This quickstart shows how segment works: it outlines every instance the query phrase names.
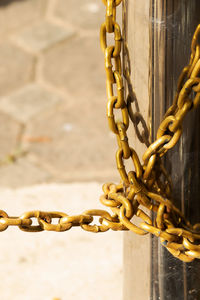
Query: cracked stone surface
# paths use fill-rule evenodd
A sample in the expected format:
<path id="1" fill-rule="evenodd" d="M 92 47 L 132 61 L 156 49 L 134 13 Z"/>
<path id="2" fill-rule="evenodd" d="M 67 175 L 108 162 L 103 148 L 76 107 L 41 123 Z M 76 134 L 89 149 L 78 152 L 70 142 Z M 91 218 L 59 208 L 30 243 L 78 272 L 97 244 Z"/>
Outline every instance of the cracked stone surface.
<path id="1" fill-rule="evenodd" d="M 0 96 L 4 95 L 17 89 L 31 81 L 33 79 L 34 65 L 35 60 L 33 56 L 27 53 L 23 50 L 10 43 L 6 42 L 0 44 Z"/>
<path id="2" fill-rule="evenodd" d="M 47 90 L 43 87 L 39 85 L 35 84 L 30 84 L 32 85 L 28 85 L 9 96 L 0 99 L 0 110 L 5 112 L 14 118 L 24 123 L 25 123 L 34 117 L 34 116 L 48 108 L 55 105 L 61 101 L 61 98 L 57 95 Z"/>
<path id="3" fill-rule="evenodd" d="M 68 29 L 68 30 L 60 26 L 56 25 L 51 22 L 47 21 L 42 21 L 41 23 L 37 23 L 21 32 L 15 37 L 17 42 L 21 44 L 26 48 L 27 48 L 34 52 L 38 52 L 46 49 L 54 45 L 55 44 L 60 42 L 69 38 L 73 35 L 73 31 Z"/>
<path id="4" fill-rule="evenodd" d="M 55 11 L 55 16 L 56 16 L 60 18 L 65 22 L 69 22 L 74 25 L 84 29 L 90 30 L 94 30 L 94 29 L 98 30 L 101 23 L 104 17 L 104 6 L 102 2 L 103 1 L 95 0 L 70 0 L 66 1 L 57 1 Z"/>

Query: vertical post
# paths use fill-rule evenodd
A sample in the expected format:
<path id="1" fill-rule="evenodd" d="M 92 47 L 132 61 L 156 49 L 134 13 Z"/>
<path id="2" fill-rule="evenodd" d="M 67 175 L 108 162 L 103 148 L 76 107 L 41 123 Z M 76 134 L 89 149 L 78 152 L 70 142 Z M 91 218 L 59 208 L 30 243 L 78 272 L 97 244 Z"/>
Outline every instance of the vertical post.
<path id="1" fill-rule="evenodd" d="M 200 4 L 198 0 L 189 1 L 185 0 L 164 0 L 160 1 L 152 0 L 152 46 L 153 50 L 152 54 L 152 94 L 153 136 L 155 138 L 156 131 L 164 113 L 171 104 L 175 94 L 178 78 L 184 66 L 188 64 L 190 56 L 192 37 L 196 27 L 200 21 Z M 180 141 L 174 149 L 169 152 L 166 158 L 165 164 L 168 171 L 171 176 L 173 184 L 173 198 L 176 204 L 191 222 L 196 224 L 200 219 L 199 188 L 200 154 L 200 141 L 198 132 L 200 128 L 200 115 L 198 111 L 191 111 L 184 122 L 183 127 L 183 135 Z M 188 264 L 182 262 L 173 257 L 167 250 L 160 245 L 158 240 L 153 237 L 152 242 L 151 294 L 151 299 L 155 300 L 159 299 L 163 300 L 170 299 L 185 300 L 200 299 L 200 264 L 198 260 Z"/>
<path id="2" fill-rule="evenodd" d="M 190 55 L 190 47 L 192 36 L 197 25 L 200 21 L 200 0 L 189 0 L 124 0 L 125 37 L 127 42 L 130 56 L 131 78 L 140 110 L 149 129 L 153 141 L 160 122 L 166 110 L 172 103 L 175 93 L 179 75 L 184 66 L 188 64 Z M 200 299 L 200 262 L 196 260 L 189 264 L 183 263 L 172 256 L 165 248 L 161 246 L 157 238 L 137 237 L 129 231 L 124 237 L 124 300 L 138 299 L 165 300 L 169 299 L 184 300 Z M 169 151 L 165 163 L 166 167 L 173 180 L 173 196 L 178 206 L 192 223 L 199 222 L 200 218 L 199 189 L 200 159 L 200 109 L 190 112 L 183 124 L 184 131 L 181 140 L 173 150 Z M 142 154 L 145 148 L 136 137 L 135 133 L 132 133 L 132 141 L 137 151 Z"/>
<path id="3" fill-rule="evenodd" d="M 149 87 L 149 67 L 151 62 L 150 53 L 150 35 L 149 24 L 150 0 L 130 0 L 123 3 L 123 17 L 124 21 L 123 23 L 125 27 L 123 31 L 125 39 L 124 56 L 124 72 L 129 72 L 129 81 L 127 84 L 127 94 L 131 95 L 133 101 L 132 104 L 133 111 L 137 113 L 137 117 L 139 121 L 138 129 L 145 132 L 146 139 L 148 139 L 149 130 L 151 122 L 150 119 L 151 90 Z M 131 300 L 135 299 L 144 300 L 149 299 L 150 283 L 150 235 L 146 236 L 137 236 L 130 232 L 126 232 L 124 236 L 124 300 Z M 139 155 L 139 158 L 142 159 L 142 155 L 146 148 L 145 141 L 139 140 L 135 130 L 134 129 L 134 124 L 130 124 L 129 135 L 129 142 Z"/>

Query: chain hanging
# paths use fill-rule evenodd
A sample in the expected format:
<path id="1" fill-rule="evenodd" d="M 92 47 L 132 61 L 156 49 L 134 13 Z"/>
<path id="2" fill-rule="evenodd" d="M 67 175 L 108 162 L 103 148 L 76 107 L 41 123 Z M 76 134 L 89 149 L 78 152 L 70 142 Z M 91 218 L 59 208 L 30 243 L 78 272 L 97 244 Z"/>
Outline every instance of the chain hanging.
<path id="1" fill-rule="evenodd" d="M 189 65 L 184 68 L 179 78 L 176 95 L 173 104 L 167 111 L 157 131 L 157 139 L 150 145 L 146 138 L 145 143 L 148 147 L 143 156 L 143 164 L 142 166 L 137 154 L 129 144 L 127 134 L 127 130 L 129 126 L 129 118 L 134 119 L 129 100 L 125 101 L 121 58 L 122 38 L 120 26 L 116 21 L 116 7 L 121 4 L 122 0 L 102 0 L 106 7 L 106 15 L 105 22 L 101 25 L 100 36 L 100 41 L 105 60 L 107 99 L 107 116 L 110 129 L 116 135 L 119 148 L 116 153 L 116 162 L 122 181 L 119 185 L 108 183 L 103 185 L 103 194 L 100 198 L 101 203 L 111 209 L 112 214 L 104 210 L 94 209 L 85 211 L 80 215 L 70 216 L 62 212 L 49 212 L 35 211 L 27 212 L 19 217 L 9 217 L 5 211 L 0 210 L 0 231 L 4 231 L 10 226 L 18 226 L 21 230 L 29 232 L 39 232 L 44 230 L 61 232 L 66 231 L 75 226 L 79 226 L 86 231 L 96 232 L 104 232 L 110 229 L 115 230 L 130 230 L 140 235 L 152 234 L 160 238 L 161 243 L 176 257 L 185 262 L 191 262 L 196 258 L 200 258 L 200 224 L 193 225 L 189 223 L 179 209 L 175 207 L 171 198 L 171 186 L 170 179 L 162 163 L 161 159 L 169 149 L 173 148 L 181 137 L 183 120 L 189 111 L 196 108 L 200 103 L 200 25 L 198 25 L 193 37 L 191 47 L 191 56 Z M 129 159 L 133 160 L 134 170 L 127 173 L 124 162 Z M 108 46 L 107 39 L 109 34 L 114 34 L 114 45 Z M 121 110 L 121 121 L 115 121 L 115 110 Z M 94 216 L 99 216 L 99 224 L 92 225 Z M 133 223 L 133 217 L 142 220 L 138 226 Z M 151 217 L 151 211 L 156 216 L 154 222 Z M 32 225 L 34 217 L 38 225 Z M 150 211 L 149 215 L 144 211 Z M 57 225 L 53 220 L 57 219 Z M 126 79 L 128 80 L 128 73 Z"/>

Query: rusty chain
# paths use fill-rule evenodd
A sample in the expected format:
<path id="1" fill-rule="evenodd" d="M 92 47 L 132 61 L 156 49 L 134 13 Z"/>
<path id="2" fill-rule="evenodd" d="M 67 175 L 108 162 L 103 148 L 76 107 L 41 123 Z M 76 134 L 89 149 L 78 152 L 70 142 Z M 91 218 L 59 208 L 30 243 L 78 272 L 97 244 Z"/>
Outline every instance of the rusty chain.
<path id="1" fill-rule="evenodd" d="M 4 231 L 10 226 L 18 226 L 21 230 L 29 232 L 39 232 L 45 230 L 63 232 L 75 226 L 79 226 L 86 231 L 97 232 L 104 232 L 110 229 L 115 230 L 130 230 L 140 235 L 152 234 L 160 238 L 161 243 L 176 257 L 185 262 L 190 262 L 196 258 L 200 258 L 200 224 L 193 225 L 189 223 L 179 209 L 175 207 L 171 198 L 171 186 L 170 179 L 162 163 L 162 158 L 168 150 L 174 147 L 182 135 L 182 123 L 187 113 L 192 109 L 196 109 L 200 102 L 200 24 L 196 30 L 192 39 L 191 52 L 191 58 L 188 66 L 183 69 L 179 79 L 176 96 L 172 105 L 166 113 L 157 132 L 157 139 L 151 144 L 145 142 L 148 147 L 143 156 L 143 165 L 141 164 L 137 154 L 134 149 L 130 147 L 127 135 L 127 130 L 129 126 L 129 118 L 137 118 L 139 123 L 139 117 L 131 112 L 129 99 L 125 100 L 121 58 L 122 38 L 120 26 L 116 21 L 116 7 L 121 4 L 122 0 L 102 0 L 106 7 L 106 21 L 101 25 L 100 36 L 101 47 L 104 54 L 105 61 L 107 96 L 107 116 L 110 129 L 116 135 L 119 148 L 116 153 L 116 162 L 122 181 L 119 185 L 108 183 L 103 185 L 103 194 L 100 198 L 101 203 L 111 209 L 112 214 L 104 210 L 95 209 L 85 211 L 81 215 L 71 216 L 61 212 L 49 212 L 35 211 L 27 212 L 19 217 L 9 217 L 6 212 L 0 210 L 0 231 Z M 127 173 L 124 162 L 129 159 L 133 160 L 134 170 Z M 108 34 L 114 34 L 114 45 L 108 45 Z M 116 121 L 115 110 L 121 110 L 121 121 Z M 141 220 L 138 226 L 133 223 L 133 217 Z M 99 217 L 98 224 L 93 224 L 95 215 Z M 154 212 L 155 220 L 151 217 L 151 212 Z M 35 218 L 37 225 L 32 225 Z"/>

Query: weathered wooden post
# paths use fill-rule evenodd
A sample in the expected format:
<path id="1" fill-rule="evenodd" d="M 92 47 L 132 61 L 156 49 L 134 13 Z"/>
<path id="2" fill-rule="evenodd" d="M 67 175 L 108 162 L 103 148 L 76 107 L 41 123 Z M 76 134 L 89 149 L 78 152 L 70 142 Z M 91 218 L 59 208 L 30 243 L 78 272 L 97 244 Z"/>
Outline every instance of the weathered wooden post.
<path id="1" fill-rule="evenodd" d="M 192 36 L 197 25 L 200 21 L 200 0 L 189 0 L 124 0 L 124 24 L 125 43 L 124 59 L 126 64 L 128 50 L 130 69 L 130 80 L 136 96 L 137 102 L 135 108 L 141 115 L 143 119 L 141 123 L 144 130 L 144 120 L 149 131 L 150 141 L 154 139 L 157 128 L 166 110 L 172 103 L 175 93 L 179 75 L 183 67 L 188 64 L 190 53 L 190 47 Z M 198 260 L 188 264 L 181 262 L 166 251 L 157 238 L 136 236 L 131 231 L 124 234 L 124 300 L 140 299 L 165 300 L 169 299 L 184 300 L 200 299 L 200 264 Z M 199 187 L 200 165 L 200 110 L 198 109 L 189 114 L 184 121 L 184 130 L 181 139 L 174 149 L 168 152 L 165 164 L 173 182 L 173 197 L 176 201 L 176 205 L 181 209 L 189 220 L 193 223 L 200 221 Z M 143 154 L 145 147 L 145 143 L 141 143 L 136 134 L 132 132 L 132 141 L 138 153 Z"/>

